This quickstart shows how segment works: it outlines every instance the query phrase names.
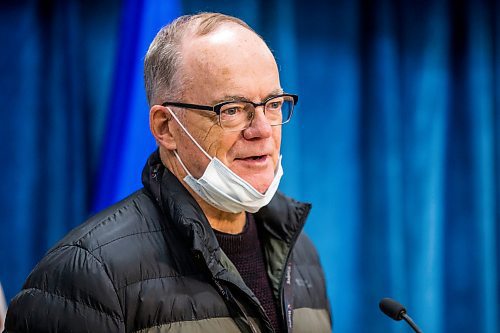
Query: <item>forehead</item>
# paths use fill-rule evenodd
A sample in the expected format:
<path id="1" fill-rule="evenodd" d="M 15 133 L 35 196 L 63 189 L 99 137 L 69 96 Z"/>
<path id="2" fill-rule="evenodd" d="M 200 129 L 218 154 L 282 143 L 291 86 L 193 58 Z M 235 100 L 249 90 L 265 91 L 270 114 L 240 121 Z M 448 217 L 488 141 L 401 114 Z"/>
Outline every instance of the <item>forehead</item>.
<path id="1" fill-rule="evenodd" d="M 231 95 L 245 96 L 251 99 L 259 99 L 280 88 L 278 69 L 273 55 L 262 39 L 253 32 L 243 27 L 233 23 L 223 24 L 207 35 L 201 36 L 190 35 L 184 39 L 181 49 L 182 57 L 181 71 L 185 79 L 184 90 L 184 95 L 205 103 L 220 99 L 224 96 Z"/>

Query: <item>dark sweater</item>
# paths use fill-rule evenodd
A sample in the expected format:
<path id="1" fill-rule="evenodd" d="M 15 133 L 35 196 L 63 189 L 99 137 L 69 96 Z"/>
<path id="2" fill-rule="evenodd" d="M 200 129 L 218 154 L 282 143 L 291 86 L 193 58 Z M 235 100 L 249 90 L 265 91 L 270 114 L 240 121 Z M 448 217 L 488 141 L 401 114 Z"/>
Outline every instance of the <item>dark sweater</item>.
<path id="1" fill-rule="evenodd" d="M 270 320 L 275 332 L 281 332 L 278 316 L 277 303 L 273 296 L 272 289 L 266 270 L 264 258 L 255 220 L 251 214 L 247 214 L 247 221 L 242 233 L 234 235 L 221 232 L 214 230 L 218 241 L 222 249 L 235 266 L 246 284 L 254 293 L 259 300 Z"/>

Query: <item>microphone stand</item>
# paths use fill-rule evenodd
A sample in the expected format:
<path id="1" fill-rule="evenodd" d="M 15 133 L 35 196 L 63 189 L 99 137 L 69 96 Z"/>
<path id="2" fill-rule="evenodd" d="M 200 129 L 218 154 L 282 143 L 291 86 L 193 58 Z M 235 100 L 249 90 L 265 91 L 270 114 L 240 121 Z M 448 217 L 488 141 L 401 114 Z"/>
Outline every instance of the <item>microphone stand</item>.
<path id="1" fill-rule="evenodd" d="M 421 329 L 417 326 L 409 315 L 407 315 L 405 311 L 402 311 L 400 315 L 412 328 L 416 333 L 422 333 Z"/>

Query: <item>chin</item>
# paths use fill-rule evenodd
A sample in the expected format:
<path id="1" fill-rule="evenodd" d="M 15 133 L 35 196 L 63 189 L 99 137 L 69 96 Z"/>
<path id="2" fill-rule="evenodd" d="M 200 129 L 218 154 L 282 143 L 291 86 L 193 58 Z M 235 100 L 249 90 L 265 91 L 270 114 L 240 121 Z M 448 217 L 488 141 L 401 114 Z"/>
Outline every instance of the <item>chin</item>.
<path id="1" fill-rule="evenodd" d="M 233 171 L 244 180 L 260 193 L 265 193 L 271 184 L 274 178 L 274 166 L 269 165 L 265 168 L 260 170 L 253 170 L 249 168 L 237 169 Z"/>
<path id="2" fill-rule="evenodd" d="M 259 192 L 263 194 L 265 193 L 273 181 L 274 175 L 270 176 L 272 177 L 261 177 L 263 176 L 257 177 L 252 177 L 252 179 L 246 181 Z"/>

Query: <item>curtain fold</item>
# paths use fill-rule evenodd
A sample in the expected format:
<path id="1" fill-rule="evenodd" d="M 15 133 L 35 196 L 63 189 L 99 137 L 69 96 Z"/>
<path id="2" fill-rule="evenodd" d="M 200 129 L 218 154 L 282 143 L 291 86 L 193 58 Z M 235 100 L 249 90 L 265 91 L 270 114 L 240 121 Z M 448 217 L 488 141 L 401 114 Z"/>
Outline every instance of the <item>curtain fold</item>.
<path id="1" fill-rule="evenodd" d="M 0 85 L 1 89 L 0 100 L 2 121 L 0 125 L 1 157 L 3 162 L 0 169 L 0 278 L 8 300 L 19 291 L 29 272 L 47 250 L 70 229 L 85 220 L 89 213 L 90 186 L 93 178 L 92 170 L 101 133 L 98 122 L 92 121 L 102 117 L 106 111 L 107 95 L 114 51 L 114 35 L 116 20 L 113 11 L 118 4 L 112 1 L 102 4 L 83 5 L 80 1 L 28 1 L 19 3 L 7 2 L 0 4 L 0 40 L 2 47 Z"/>
<path id="2" fill-rule="evenodd" d="M 165 1 L 157 0 L 125 0 L 122 5 L 119 41 L 111 101 L 106 124 L 106 136 L 103 143 L 97 179 L 93 193 L 92 211 L 96 212 L 124 198 L 136 190 L 142 187 L 140 175 L 147 158 L 155 148 L 155 142 L 149 130 L 149 108 L 144 88 L 143 73 L 143 61 L 149 45 L 158 31 L 164 26 L 181 14 L 180 2 L 173 0 Z"/>
<path id="3" fill-rule="evenodd" d="M 155 148 L 147 126 L 148 109 L 142 86 L 142 59 L 156 31 L 180 13 L 219 11 L 243 18 L 267 41 L 278 61 L 284 90 L 301 95 L 292 122 L 283 128 L 283 161 L 285 174 L 280 188 L 288 195 L 314 204 L 306 229 L 318 248 L 327 279 L 336 332 L 401 332 L 403 324 L 388 319 L 378 310 L 378 301 L 385 296 L 400 300 L 424 332 L 500 332 L 500 290 L 499 286 L 500 242 L 500 6 L 499 1 L 445 0 L 416 2 L 387 0 L 365 1 L 274 0 L 262 1 L 113 1 L 98 4 L 76 1 L 36 1 L 0 5 L 0 41 L 5 53 L 0 56 L 0 103 L 2 107 L 0 185 L 0 279 L 8 299 L 16 293 L 36 261 L 69 229 L 85 220 L 88 214 L 118 200 L 140 186 L 140 171 L 147 155 Z"/>
<path id="4" fill-rule="evenodd" d="M 457 1 L 407 2 L 381 0 L 376 1 L 294 1 L 285 6 L 279 1 L 251 3 L 260 11 L 243 11 L 238 5 L 219 2 L 204 5 L 203 10 L 223 11 L 256 22 L 255 28 L 269 44 L 281 65 L 282 85 L 299 93 L 300 101 L 291 124 L 283 129 L 283 159 L 285 174 L 280 188 L 288 194 L 314 204 L 306 230 L 317 244 L 326 273 L 337 332 L 399 332 L 402 328 L 382 315 L 377 305 L 381 297 L 393 297 L 402 301 L 425 332 L 497 332 L 500 296 L 498 287 L 499 247 L 499 80 L 499 4 L 494 1 Z M 185 0 L 186 12 L 196 12 L 201 4 L 197 1 Z"/>

